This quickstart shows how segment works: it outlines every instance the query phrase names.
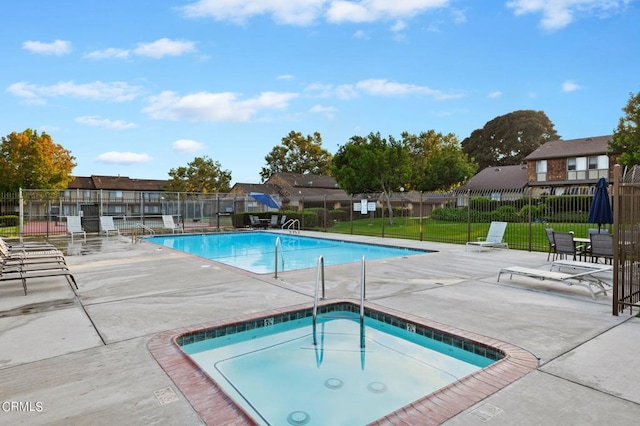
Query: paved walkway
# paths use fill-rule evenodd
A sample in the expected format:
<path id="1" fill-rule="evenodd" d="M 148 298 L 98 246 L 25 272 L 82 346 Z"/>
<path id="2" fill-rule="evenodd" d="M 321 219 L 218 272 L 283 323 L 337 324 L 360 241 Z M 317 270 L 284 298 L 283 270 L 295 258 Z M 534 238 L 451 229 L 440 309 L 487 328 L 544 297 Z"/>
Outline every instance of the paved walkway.
<path id="1" fill-rule="evenodd" d="M 197 425 L 203 422 L 150 354 L 146 343 L 157 333 L 181 327 L 312 301 L 316 270 L 287 272 L 274 276 L 251 274 L 148 243 L 133 244 L 127 236 L 89 237 L 87 242 L 59 239 L 58 245 L 68 252 L 68 262 L 80 288 L 75 293 L 63 278 L 33 280 L 29 284 L 29 294 L 24 296 L 19 282 L 0 282 L 0 425 L 31 424 L 56 424 Z M 508 250 L 464 251 L 464 246 L 385 239 L 384 244 L 396 243 L 438 251 L 434 253 L 367 263 L 367 297 L 371 302 L 516 345 L 534 354 L 540 360 L 538 369 L 447 421 L 446 425 L 528 425 L 553 424 L 574 425 L 635 424 L 640 417 L 640 318 L 611 316 L 611 296 L 600 295 L 594 301 L 586 288 L 505 275 L 496 283 L 498 271 L 505 266 L 545 267 L 547 254 Z M 358 298 L 359 265 L 350 264 L 326 268 L 326 290 L 328 298 Z M 360 241 L 381 241 L 375 238 L 350 237 Z"/>

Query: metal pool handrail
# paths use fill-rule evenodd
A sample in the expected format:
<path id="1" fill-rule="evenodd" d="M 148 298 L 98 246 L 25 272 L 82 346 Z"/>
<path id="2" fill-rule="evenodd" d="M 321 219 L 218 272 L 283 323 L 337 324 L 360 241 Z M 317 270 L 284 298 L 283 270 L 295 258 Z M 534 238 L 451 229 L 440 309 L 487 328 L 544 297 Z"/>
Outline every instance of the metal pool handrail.
<path id="1" fill-rule="evenodd" d="M 325 291 L 324 268 L 324 261 L 323 256 L 318 257 L 317 270 L 316 283 L 315 287 L 314 302 L 312 319 L 313 337 L 313 346 L 317 345 L 317 338 L 316 329 L 317 323 L 318 295 L 319 292 L 318 289 L 320 282 L 322 285 L 322 298 L 325 299 Z"/>
<path id="2" fill-rule="evenodd" d="M 277 237 L 275 242 L 274 265 L 275 273 L 274 278 L 278 278 L 278 256 L 279 250 L 281 251 L 283 250 L 282 245 L 280 238 L 281 237 Z M 282 255 L 282 259 L 283 269 L 284 267 L 284 259 Z"/>
<path id="3" fill-rule="evenodd" d="M 297 219 L 290 219 L 284 224 L 283 224 L 281 228 L 289 230 L 290 233 L 295 233 L 299 234 L 300 232 L 300 221 Z"/>
<path id="4" fill-rule="evenodd" d="M 365 347 L 364 324 L 364 311 L 365 289 L 366 285 L 365 284 L 365 257 L 363 255 L 361 265 L 361 284 L 360 307 L 360 347 L 363 348 Z"/>

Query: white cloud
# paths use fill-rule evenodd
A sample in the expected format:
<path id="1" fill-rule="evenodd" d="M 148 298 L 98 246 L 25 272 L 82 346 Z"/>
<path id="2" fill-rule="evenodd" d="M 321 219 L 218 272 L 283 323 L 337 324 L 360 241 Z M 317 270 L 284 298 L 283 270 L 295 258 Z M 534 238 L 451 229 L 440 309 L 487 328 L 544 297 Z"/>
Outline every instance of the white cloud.
<path id="1" fill-rule="evenodd" d="M 488 98 L 492 98 L 493 99 L 498 98 L 502 96 L 502 92 L 500 91 L 492 91 L 494 92 L 490 92 L 487 96 Z"/>
<path id="2" fill-rule="evenodd" d="M 76 118 L 75 121 L 81 124 L 85 124 L 91 126 L 97 127 L 101 127 L 112 130 L 124 130 L 134 128 L 137 126 L 133 123 L 128 122 L 121 120 L 113 120 L 100 118 L 99 116 L 82 116 Z"/>
<path id="3" fill-rule="evenodd" d="M 398 96 L 414 94 L 419 94 L 429 96 L 439 100 L 445 100 L 459 98 L 462 96 L 458 94 L 448 94 L 438 90 L 432 89 L 426 86 L 422 86 L 392 82 L 385 79 L 369 79 L 357 83 L 355 87 L 361 91 L 371 95 L 384 96 Z"/>
<path id="4" fill-rule="evenodd" d="M 408 19 L 432 9 L 441 8 L 447 6 L 451 0 L 416 0 L 394 1 L 372 0 L 348 1 L 340 0 L 338 1 L 331 1 L 326 14 L 327 21 L 335 23 L 346 22 L 372 22 L 391 19 Z"/>
<path id="5" fill-rule="evenodd" d="M 216 0 L 199 0 L 181 9 L 187 17 L 207 17 L 222 21 L 229 21 L 240 24 L 244 23 L 249 18 L 262 15 L 270 15 L 277 22 L 296 25 L 309 25 L 320 16 L 323 8 L 329 0 L 228 0 L 224 1 Z"/>
<path id="6" fill-rule="evenodd" d="M 431 9 L 447 6 L 451 0 L 399 0 L 395 1 L 381 0 L 358 0 L 354 1 L 338 0 L 198 0 L 181 9 L 185 16 L 193 18 L 206 17 L 221 21 L 229 21 L 239 24 L 244 24 L 250 18 L 264 15 L 271 16 L 274 21 L 285 24 L 298 25 L 309 25 L 320 19 L 335 23 L 344 22 L 372 22 L 380 20 L 410 18 Z"/>
<path id="7" fill-rule="evenodd" d="M 283 109 L 287 107 L 290 101 L 299 95 L 292 93 L 264 92 L 257 96 L 246 100 L 239 100 L 239 94 L 228 92 L 215 93 L 199 92 L 180 97 L 173 91 L 165 91 L 157 95 L 148 98 L 149 105 L 142 110 L 154 119 L 174 120 L 185 119 L 196 121 L 213 121 L 242 122 L 250 120 L 263 110 L 278 109 Z"/>
<path id="8" fill-rule="evenodd" d="M 325 106 L 318 104 L 313 106 L 310 110 L 310 112 L 324 115 L 325 117 L 329 119 L 333 119 L 334 118 L 334 114 L 337 110 L 335 107 Z"/>
<path id="9" fill-rule="evenodd" d="M 157 59 L 166 56 L 178 56 L 195 51 L 195 44 L 190 41 L 180 41 L 163 38 L 150 43 L 138 43 L 138 47 L 133 50 L 133 53 L 139 56 L 151 57 Z"/>
<path id="10" fill-rule="evenodd" d="M 101 154 L 95 158 L 95 161 L 103 163 L 114 164 L 129 164 L 146 163 L 152 161 L 152 157 L 145 153 L 121 152 L 111 151 Z"/>
<path id="11" fill-rule="evenodd" d="M 322 98 L 337 97 L 341 99 L 352 99 L 363 95 L 391 97 L 389 96 L 422 95 L 432 97 L 437 100 L 445 100 L 461 98 L 463 94 L 447 93 L 440 90 L 432 89 L 426 86 L 393 82 L 385 79 L 368 79 L 352 84 L 343 84 L 335 86 L 329 84 L 315 83 L 308 85 L 304 90 L 309 96 Z"/>
<path id="12" fill-rule="evenodd" d="M 193 140 L 185 139 L 181 139 L 173 142 L 172 145 L 172 150 L 179 153 L 194 153 L 200 151 L 204 148 L 204 144 Z"/>
<path id="13" fill-rule="evenodd" d="M 570 80 L 568 80 L 562 83 L 562 91 L 565 92 L 572 92 L 580 89 L 581 87 L 576 83 Z"/>
<path id="14" fill-rule="evenodd" d="M 406 24 L 404 21 L 400 20 L 398 20 L 390 28 L 392 32 L 400 32 L 406 29 Z"/>
<path id="15" fill-rule="evenodd" d="M 138 95 L 141 89 L 139 86 L 131 86 L 123 82 L 118 82 L 104 83 L 99 81 L 83 84 L 77 84 L 72 81 L 67 81 L 48 86 L 40 86 L 26 82 L 15 83 L 7 88 L 7 92 L 22 98 L 26 103 L 31 103 L 44 104 L 46 98 L 66 97 L 65 96 L 84 99 L 115 102 L 123 102 L 135 99 Z"/>
<path id="16" fill-rule="evenodd" d="M 84 55 L 85 58 L 94 59 L 108 59 L 112 58 L 121 59 L 127 59 L 130 55 L 130 50 L 125 49 L 111 48 L 106 48 L 108 49 L 94 51 Z"/>
<path id="17" fill-rule="evenodd" d="M 67 41 L 60 40 L 56 40 L 51 43 L 45 43 L 38 41 L 27 41 L 23 42 L 22 47 L 26 50 L 35 53 L 47 55 L 63 55 L 71 52 L 71 42 Z"/>
<path id="18" fill-rule="evenodd" d="M 280 75 L 275 78 L 278 80 L 293 80 L 296 78 L 292 75 L 288 74 L 283 74 L 285 75 Z"/>
<path id="19" fill-rule="evenodd" d="M 365 31 L 361 30 L 357 30 L 353 35 L 353 38 L 360 39 L 369 39 L 369 38 Z"/>
<path id="20" fill-rule="evenodd" d="M 623 6 L 629 3 L 629 0 L 511 0 L 506 3 L 507 7 L 511 8 L 516 16 L 534 13 L 542 13 L 542 18 L 540 24 L 543 29 L 551 31 L 562 29 L 573 22 L 576 18 L 584 16 L 603 15 L 614 12 Z"/>

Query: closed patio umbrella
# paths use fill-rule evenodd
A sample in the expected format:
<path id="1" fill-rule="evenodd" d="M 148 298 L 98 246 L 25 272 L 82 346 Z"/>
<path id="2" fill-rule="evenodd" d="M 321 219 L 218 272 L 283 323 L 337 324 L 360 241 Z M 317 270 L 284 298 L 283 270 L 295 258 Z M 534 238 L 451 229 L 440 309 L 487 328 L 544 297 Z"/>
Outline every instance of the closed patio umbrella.
<path id="1" fill-rule="evenodd" d="M 605 178 L 600 178 L 596 186 L 596 190 L 593 198 L 588 218 L 588 223 L 593 223 L 598 224 L 598 233 L 600 233 L 601 224 L 613 224 L 613 216 L 608 189 L 607 191 L 608 184 Z"/>

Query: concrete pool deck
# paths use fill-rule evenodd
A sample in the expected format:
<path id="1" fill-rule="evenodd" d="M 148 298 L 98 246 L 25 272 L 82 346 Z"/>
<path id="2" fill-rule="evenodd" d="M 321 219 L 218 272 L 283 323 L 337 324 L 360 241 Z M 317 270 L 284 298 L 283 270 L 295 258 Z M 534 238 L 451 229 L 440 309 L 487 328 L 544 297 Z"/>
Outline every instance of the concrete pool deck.
<path id="1" fill-rule="evenodd" d="M 0 424 L 57 424 L 198 425 L 204 422 L 150 353 L 147 344 L 159 332 L 313 301 L 316 269 L 258 276 L 148 243 L 134 243 L 126 236 L 88 237 L 87 242 L 60 240 L 56 243 L 68 253 L 67 261 L 80 287 L 75 293 L 63 277 L 28 281 L 29 294 L 24 297 L 19 280 L 0 283 Z M 367 262 L 367 301 L 518 346 L 539 358 L 539 368 L 448 420 L 445 425 L 633 424 L 640 416 L 640 318 L 611 315 L 611 294 L 593 299 L 586 288 L 505 275 L 496 283 L 499 270 L 506 266 L 545 267 L 547 254 L 510 250 L 466 251 L 463 245 L 345 236 L 334 237 L 365 242 L 381 242 L 438 251 L 433 253 L 403 258 Z M 359 263 L 326 268 L 326 295 L 328 299 L 359 298 Z"/>

